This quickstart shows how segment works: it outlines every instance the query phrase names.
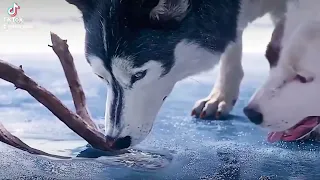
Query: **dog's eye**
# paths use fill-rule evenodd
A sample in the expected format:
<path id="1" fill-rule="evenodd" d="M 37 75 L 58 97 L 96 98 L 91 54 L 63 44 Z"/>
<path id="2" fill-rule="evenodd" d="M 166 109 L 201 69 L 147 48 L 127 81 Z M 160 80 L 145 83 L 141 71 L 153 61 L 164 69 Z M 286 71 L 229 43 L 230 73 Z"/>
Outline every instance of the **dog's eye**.
<path id="1" fill-rule="evenodd" d="M 145 76 L 147 72 L 147 70 L 142 71 L 138 72 L 131 77 L 131 83 L 133 83 L 139 80 L 140 80 L 145 77 Z"/>

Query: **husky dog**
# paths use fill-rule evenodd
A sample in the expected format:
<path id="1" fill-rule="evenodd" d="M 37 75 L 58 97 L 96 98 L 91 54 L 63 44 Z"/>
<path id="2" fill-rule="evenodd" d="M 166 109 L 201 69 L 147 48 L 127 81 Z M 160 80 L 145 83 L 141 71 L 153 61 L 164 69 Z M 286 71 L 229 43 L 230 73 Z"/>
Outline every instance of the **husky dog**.
<path id="1" fill-rule="evenodd" d="M 114 145 L 114 149 L 122 149 L 137 144 L 146 138 L 152 128 L 155 118 L 165 99 L 171 92 L 175 84 L 186 77 L 210 70 L 221 60 L 220 75 L 212 91 L 208 97 L 196 103 L 193 113 L 203 118 L 216 113 L 227 114 L 232 108 L 238 97 L 239 87 L 243 74 L 241 63 L 242 49 L 242 33 L 249 23 L 269 12 L 276 23 L 285 10 L 286 0 L 67 0 L 81 11 L 86 32 L 85 45 L 86 58 L 93 70 L 106 84 L 108 90 L 105 115 L 106 136 Z"/>
<path id="2" fill-rule="evenodd" d="M 269 76 L 264 84 L 252 97 L 247 107 L 244 108 L 244 112 L 252 122 L 262 127 L 267 129 L 271 132 L 268 137 L 269 142 L 273 142 L 281 140 L 286 141 L 293 141 L 308 138 L 311 136 L 318 138 L 320 130 L 319 126 L 320 122 L 320 107 L 318 104 L 320 101 L 320 73 L 319 69 L 320 65 L 320 11 L 320 0 L 297 0 L 288 2 L 287 12 L 284 20 L 278 24 L 274 31 L 273 36 L 267 50 L 266 54 L 270 64 L 270 68 Z"/>

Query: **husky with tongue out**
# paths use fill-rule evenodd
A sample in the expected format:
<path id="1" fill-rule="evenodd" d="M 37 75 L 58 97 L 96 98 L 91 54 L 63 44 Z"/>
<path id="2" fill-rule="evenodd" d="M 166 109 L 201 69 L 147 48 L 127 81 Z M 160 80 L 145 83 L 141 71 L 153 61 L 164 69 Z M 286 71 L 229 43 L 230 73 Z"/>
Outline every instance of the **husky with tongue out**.
<path id="1" fill-rule="evenodd" d="M 244 108 L 244 112 L 250 121 L 270 131 L 268 138 L 268 142 L 285 141 L 291 141 L 300 140 L 312 137 L 319 137 L 320 131 L 320 51 L 320 0 L 299 0 L 288 3 L 287 13 L 283 20 L 278 23 L 274 31 L 270 42 L 267 47 L 266 56 L 270 65 L 270 69 L 269 76 L 263 86 L 252 96 L 248 105 Z"/>

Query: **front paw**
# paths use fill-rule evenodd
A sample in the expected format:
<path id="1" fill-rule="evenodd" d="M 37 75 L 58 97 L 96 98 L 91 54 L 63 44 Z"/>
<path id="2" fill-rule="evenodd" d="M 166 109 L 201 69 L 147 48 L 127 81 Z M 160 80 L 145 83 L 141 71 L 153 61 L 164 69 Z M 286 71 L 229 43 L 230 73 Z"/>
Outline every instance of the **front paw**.
<path id="1" fill-rule="evenodd" d="M 228 115 L 233 108 L 237 100 L 238 96 L 238 91 L 231 92 L 227 93 L 227 91 L 224 91 L 218 88 L 213 89 L 213 93 L 206 98 L 198 100 L 195 104 L 192 111 L 191 115 L 201 119 L 221 119 Z"/>

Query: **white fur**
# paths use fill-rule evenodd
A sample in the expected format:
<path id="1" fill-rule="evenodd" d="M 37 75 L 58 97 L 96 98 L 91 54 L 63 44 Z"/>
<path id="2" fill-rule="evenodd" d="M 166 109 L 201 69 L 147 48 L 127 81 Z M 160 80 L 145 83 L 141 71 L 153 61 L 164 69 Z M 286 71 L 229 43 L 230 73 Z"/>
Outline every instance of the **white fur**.
<path id="1" fill-rule="evenodd" d="M 202 71 L 209 70 L 218 62 L 220 54 L 216 54 L 216 55 L 194 43 L 187 43 L 187 41 L 181 41 L 176 47 L 174 52 L 175 58 L 175 65 L 169 73 L 160 78 L 163 70 L 160 63 L 150 60 L 141 67 L 137 68 L 133 68 L 129 57 L 125 58 L 114 57 L 112 60 L 112 73 L 124 89 L 124 106 L 122 111 L 121 124 L 120 128 L 113 125 L 110 120 L 109 111 L 112 97 L 112 93 L 107 93 L 107 98 L 105 118 L 106 135 L 113 137 L 121 137 L 130 136 L 132 139 L 132 146 L 142 141 L 150 132 L 157 114 L 163 102 L 162 99 L 170 94 L 176 82 L 186 77 Z M 102 65 L 102 60 L 94 56 L 87 56 L 90 62 L 94 72 L 99 75 L 104 77 L 110 83 L 110 75 Z M 142 79 L 136 82 L 131 89 L 126 89 L 130 81 L 131 75 L 143 70 L 148 70 L 146 76 Z M 108 85 L 108 91 L 111 92 L 111 89 Z M 189 68 L 188 72 L 185 68 Z"/>
<path id="2" fill-rule="evenodd" d="M 193 42 L 183 40 L 175 46 L 174 54 L 175 58 L 174 65 L 170 71 L 164 76 L 160 77 L 163 69 L 159 63 L 151 59 L 148 62 L 138 69 L 133 68 L 131 62 L 130 57 L 114 57 L 111 62 L 113 74 L 123 89 L 124 93 L 124 105 L 121 118 L 120 127 L 115 126 L 111 123 L 109 115 L 109 107 L 112 97 L 112 93 L 108 93 L 105 118 L 106 126 L 106 135 L 116 138 L 128 136 L 132 137 L 132 146 L 142 141 L 150 132 L 157 114 L 161 107 L 164 97 L 170 94 L 176 82 L 195 74 L 212 69 L 218 62 L 221 56 L 221 53 L 212 52 Z M 278 0 L 243 0 L 244 4 L 242 5 L 243 11 L 240 15 L 238 25 L 239 33 L 239 37 L 235 44 L 229 44 L 227 51 L 222 59 L 221 66 L 222 67 L 215 92 L 220 95 L 218 101 L 222 100 L 226 101 L 228 107 L 226 111 L 231 111 L 229 99 L 232 99 L 238 96 L 239 87 L 243 74 L 241 64 L 241 54 L 242 48 L 241 40 L 242 30 L 246 27 L 248 23 L 272 10 L 272 7 L 278 6 Z M 102 60 L 96 57 L 89 56 L 89 60 L 95 72 L 103 77 L 110 83 L 110 73 L 106 72 L 102 65 Z M 145 77 L 134 84 L 132 88 L 126 88 L 132 75 L 136 72 L 147 69 L 147 73 Z M 216 100 L 215 97 L 211 100 Z M 112 90 L 109 88 L 109 92 Z"/>
<path id="3" fill-rule="evenodd" d="M 105 69 L 104 67 L 105 67 L 103 62 L 99 57 L 92 55 L 87 55 L 88 60 L 89 59 L 91 67 L 92 67 L 94 73 L 102 77 L 104 78 L 102 79 L 106 79 L 106 80 L 111 78 L 110 72 Z"/>
<path id="4" fill-rule="evenodd" d="M 215 113 L 219 112 L 222 115 L 227 115 L 232 109 L 236 100 L 237 100 L 239 93 L 240 85 L 244 74 L 241 62 L 242 58 L 242 35 L 244 30 L 248 25 L 251 22 L 267 13 L 270 13 L 273 21 L 275 24 L 285 12 L 287 0 L 243 0 L 241 11 L 238 21 L 238 33 L 237 38 L 235 42 L 230 44 L 221 58 L 219 68 L 220 68 L 219 75 L 217 78 L 213 88 L 210 93 L 206 98 L 201 99 L 196 102 L 193 108 L 197 115 L 198 115 L 204 112 L 206 113 L 205 117 L 211 116 L 215 116 Z"/>
<path id="5" fill-rule="evenodd" d="M 251 99 L 248 106 L 257 108 L 263 115 L 263 120 L 262 127 L 267 128 L 271 131 L 281 131 L 286 130 L 295 125 L 307 116 L 320 116 L 320 108 L 319 104 L 320 100 L 319 92 L 320 88 L 320 73 L 319 69 L 320 65 L 320 53 L 319 49 L 320 45 L 320 0 L 302 0 L 300 1 L 294 1 L 289 6 L 285 24 L 284 34 L 282 42 L 282 49 L 277 66 L 271 69 L 268 79 L 265 83 L 255 94 Z M 308 83 L 291 80 L 298 74 L 310 78 L 314 80 Z"/>

